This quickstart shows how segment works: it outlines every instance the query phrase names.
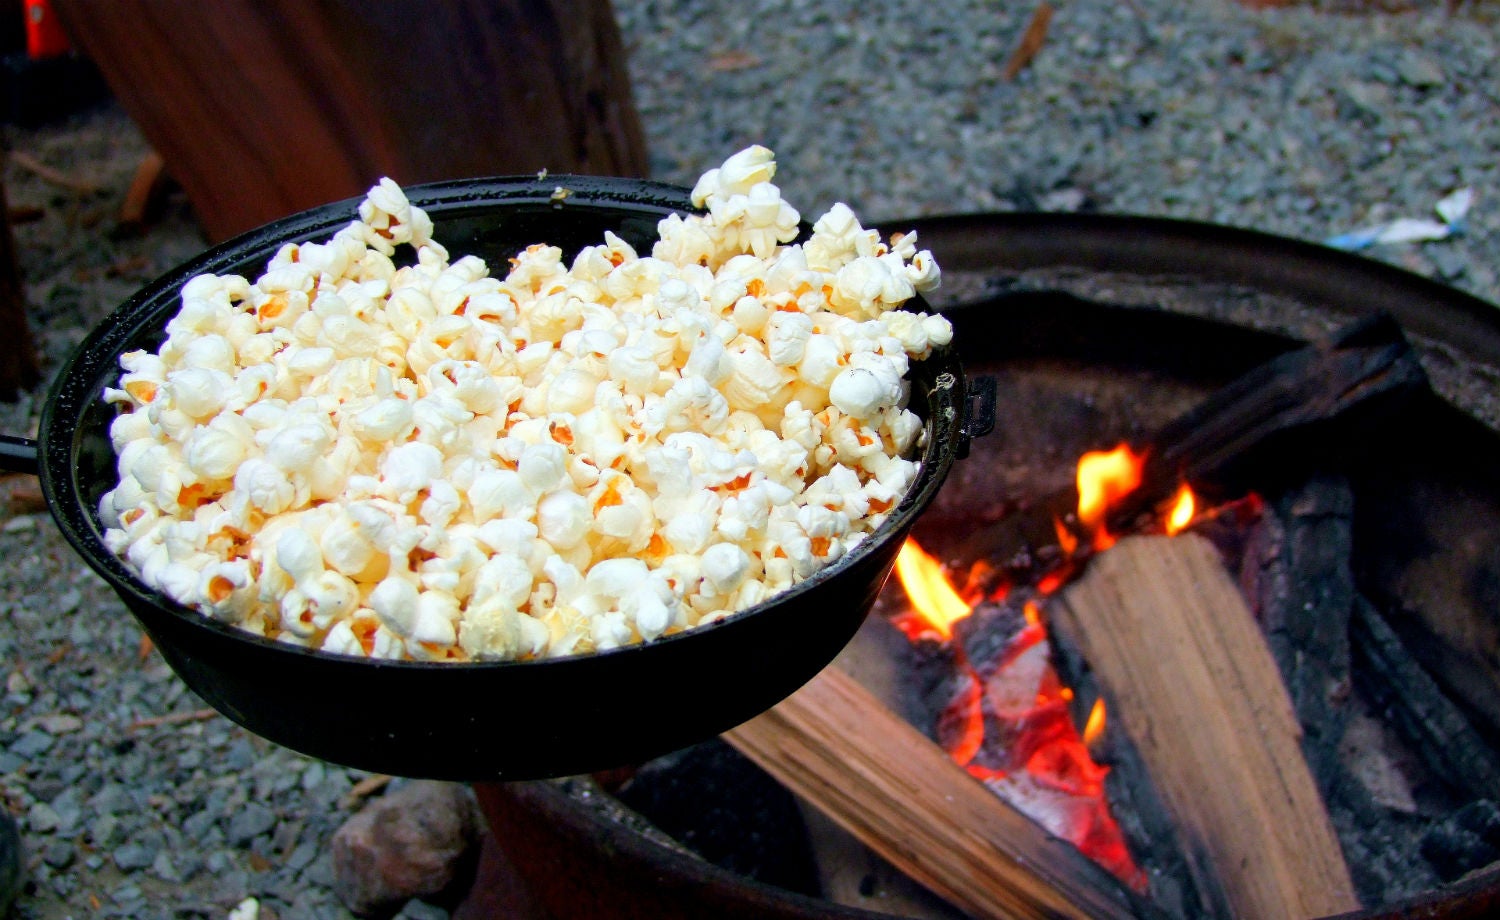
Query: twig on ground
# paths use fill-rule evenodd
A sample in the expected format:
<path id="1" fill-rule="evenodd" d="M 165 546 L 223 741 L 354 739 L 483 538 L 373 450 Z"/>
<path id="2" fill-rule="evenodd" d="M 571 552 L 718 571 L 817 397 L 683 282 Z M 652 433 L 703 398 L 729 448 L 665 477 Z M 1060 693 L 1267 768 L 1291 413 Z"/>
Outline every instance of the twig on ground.
<path id="1" fill-rule="evenodd" d="M 178 725 L 198 721 L 205 721 L 217 716 L 217 711 L 211 708 L 206 708 L 185 712 L 179 712 L 158 716 L 142 718 L 132 723 L 127 730 L 134 731 L 143 729 Z"/>
<path id="2" fill-rule="evenodd" d="M 356 783 L 340 801 L 340 806 L 347 809 L 354 807 L 367 798 L 378 792 L 391 782 L 392 777 L 384 774 L 377 774 L 368 777 Z"/>
<path id="3" fill-rule="evenodd" d="M 21 168 L 52 184 L 60 186 L 85 195 L 92 195 L 101 190 L 98 184 L 74 177 L 44 163 L 24 151 L 10 151 L 9 156 L 12 163 Z"/>

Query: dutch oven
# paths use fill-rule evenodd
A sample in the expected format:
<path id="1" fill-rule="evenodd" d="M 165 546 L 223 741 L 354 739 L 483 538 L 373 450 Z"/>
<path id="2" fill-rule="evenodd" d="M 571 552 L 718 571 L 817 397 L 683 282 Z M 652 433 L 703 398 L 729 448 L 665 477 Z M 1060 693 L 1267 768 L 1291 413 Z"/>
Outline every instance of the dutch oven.
<path id="1" fill-rule="evenodd" d="M 106 548 L 96 510 L 101 496 L 119 480 L 107 428 L 116 411 L 102 400 L 103 389 L 117 383 L 121 353 L 159 347 L 185 281 L 205 272 L 257 277 L 278 248 L 287 243 L 324 240 L 355 218 L 358 198 L 292 215 L 218 245 L 146 286 L 92 331 L 60 370 L 47 396 L 36 441 L 7 437 L 0 466 L 37 473 L 50 511 L 68 542 L 116 591 L 175 672 L 210 705 L 256 734 L 306 754 L 355 768 L 404 776 L 470 781 L 577 774 L 645 760 L 717 734 L 771 707 L 819 672 L 849 640 L 873 602 L 911 525 L 932 498 L 969 439 L 966 386 L 955 351 L 943 348 L 911 367 L 911 407 L 926 425 L 919 478 L 881 527 L 840 561 L 763 603 L 708 626 L 637 646 L 541 661 L 448 663 L 365 660 L 295 648 L 218 623 L 150 588 Z M 602 241 L 606 229 L 647 250 L 662 217 L 691 210 L 687 189 L 644 181 L 570 176 L 460 180 L 411 187 L 407 197 L 434 218 L 434 237 L 456 256 L 473 254 L 495 266 L 536 241 L 559 246 L 568 254 Z"/>

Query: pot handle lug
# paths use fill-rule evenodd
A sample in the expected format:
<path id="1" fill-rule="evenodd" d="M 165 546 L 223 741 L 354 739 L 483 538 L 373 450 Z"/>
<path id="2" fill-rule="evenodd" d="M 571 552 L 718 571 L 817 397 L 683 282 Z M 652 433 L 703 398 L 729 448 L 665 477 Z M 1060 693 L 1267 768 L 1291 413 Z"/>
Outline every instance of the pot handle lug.
<path id="1" fill-rule="evenodd" d="M 997 385 L 995 377 L 986 375 L 970 379 L 964 409 L 964 417 L 960 434 L 960 442 L 957 456 L 962 459 L 968 455 L 972 439 L 986 435 L 993 431 L 996 420 Z"/>
<path id="2" fill-rule="evenodd" d="M 34 475 L 39 472 L 38 446 L 36 441 L 28 438 L 0 434 L 0 470 L 17 473 L 25 473 Z"/>

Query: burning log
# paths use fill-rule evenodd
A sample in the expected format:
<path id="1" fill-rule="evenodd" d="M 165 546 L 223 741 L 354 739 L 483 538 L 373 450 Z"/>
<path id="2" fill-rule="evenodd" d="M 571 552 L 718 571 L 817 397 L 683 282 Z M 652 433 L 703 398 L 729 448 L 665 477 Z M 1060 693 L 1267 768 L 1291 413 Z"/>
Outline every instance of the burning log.
<path id="1" fill-rule="evenodd" d="M 1326 339 L 1280 356 L 1221 388 L 1197 407 L 1161 429 L 1131 452 L 1144 458 L 1137 485 L 1111 504 L 1103 526 L 1116 533 L 1128 529 L 1141 515 L 1168 501 L 1182 482 L 1205 483 L 1222 482 L 1247 468 L 1264 477 L 1275 454 L 1294 448 L 1304 454 L 1319 445 L 1337 444 L 1340 435 L 1390 407 L 1391 403 L 1427 385 L 1417 356 L 1392 318 L 1380 315 L 1354 322 Z M 1020 580 L 1033 580 L 1060 560 L 1058 522 L 1075 521 L 1080 496 L 1076 487 L 1052 495 L 1026 510 L 973 532 L 950 556 L 952 570 L 964 569 L 977 560 L 990 561 Z"/>
<path id="2" fill-rule="evenodd" d="M 1310 917 L 1356 910 L 1359 904 L 1334 831 L 1300 749 L 1301 733 L 1280 675 L 1248 608 L 1213 547 L 1199 536 L 1130 537 L 1095 559 L 1088 572 L 1052 603 L 1052 628 L 1080 650 L 1109 701 L 1112 715 L 1135 744 L 1189 852 L 1203 857 L 1189 863 L 1218 877 L 1201 886 L 1223 890 L 1234 915 L 1249 917 Z"/>
<path id="3" fill-rule="evenodd" d="M 724 735 L 729 742 L 872 849 L 930 889 L 974 916 L 1113 918 L 1155 916 L 1157 912 L 1068 845 L 995 797 L 933 744 L 837 668 L 829 668 L 777 707 Z"/>

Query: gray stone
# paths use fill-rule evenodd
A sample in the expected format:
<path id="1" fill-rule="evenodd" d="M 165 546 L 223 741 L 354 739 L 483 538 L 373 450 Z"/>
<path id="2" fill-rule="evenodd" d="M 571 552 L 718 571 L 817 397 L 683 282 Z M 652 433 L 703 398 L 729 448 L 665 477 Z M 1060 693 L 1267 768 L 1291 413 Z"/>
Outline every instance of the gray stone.
<path id="1" fill-rule="evenodd" d="M 325 851 L 319 853 L 307 867 L 302 871 L 301 878 L 304 883 L 321 887 L 333 887 L 335 880 L 335 874 L 332 855 Z"/>
<path id="2" fill-rule="evenodd" d="M 191 815 L 182 823 L 182 829 L 189 837 L 200 842 L 206 839 L 209 833 L 217 828 L 217 816 L 204 809 Z"/>
<path id="3" fill-rule="evenodd" d="M 170 853 L 166 851 L 157 852 L 150 865 L 151 874 L 167 882 L 178 882 L 182 881 L 182 876 Z"/>
<path id="4" fill-rule="evenodd" d="M 257 758 L 253 749 L 246 739 L 240 738 L 231 743 L 230 747 L 223 760 L 223 766 L 227 769 L 233 771 L 242 771 L 254 766 Z"/>
<path id="5" fill-rule="evenodd" d="M 57 833 L 64 835 L 70 835 L 75 834 L 82 823 L 84 815 L 84 811 L 79 799 L 81 794 L 75 786 L 54 797 L 50 804 L 58 818 Z"/>
<path id="6" fill-rule="evenodd" d="M 37 802 L 31 806 L 26 815 L 26 822 L 29 830 L 38 833 L 48 833 L 56 829 L 60 822 L 60 818 L 52 806 L 43 802 Z"/>
<path id="7" fill-rule="evenodd" d="M 71 865 L 76 857 L 76 849 L 72 844 L 65 841 L 53 841 L 42 850 L 42 858 L 45 864 L 55 869 L 62 870 Z"/>
<path id="8" fill-rule="evenodd" d="M 112 853 L 112 857 L 116 866 L 123 871 L 135 871 L 152 866 L 157 856 L 157 850 L 139 842 L 132 841 L 115 848 Z"/>
<path id="9" fill-rule="evenodd" d="M 1468 267 L 1468 261 L 1463 254 L 1450 246 L 1435 245 L 1429 248 L 1427 253 L 1439 274 L 1446 280 L 1451 282 L 1463 277 Z"/>
<path id="10" fill-rule="evenodd" d="M 317 856 L 319 851 L 318 845 L 312 841 L 303 841 L 289 855 L 286 861 L 288 868 L 299 871 L 310 865 Z"/>
<path id="11" fill-rule="evenodd" d="M 1423 89 L 1428 89 L 1442 85 L 1446 79 L 1442 66 L 1431 57 L 1415 50 L 1408 49 L 1402 53 L 1397 62 L 1397 73 L 1401 81 L 1410 86 Z"/>
<path id="12" fill-rule="evenodd" d="M 231 816 L 227 832 L 228 842 L 233 846 L 245 846 L 257 837 L 272 830 L 278 821 L 276 814 L 264 806 L 251 802 Z"/>
<path id="13" fill-rule="evenodd" d="M 10 753 L 24 760 L 30 760 L 37 757 L 51 749 L 55 742 L 55 737 L 40 731 L 32 730 L 23 734 L 8 746 Z"/>
<path id="14" fill-rule="evenodd" d="M 120 822 L 113 814 L 104 814 L 97 817 L 90 826 L 89 831 L 90 840 L 95 847 L 106 848 L 112 847 L 120 835 Z"/>
<path id="15" fill-rule="evenodd" d="M 143 894 L 139 886 L 132 884 L 127 884 L 114 889 L 111 893 L 111 898 L 118 903 L 124 905 L 133 904 L 143 899 Z"/>

